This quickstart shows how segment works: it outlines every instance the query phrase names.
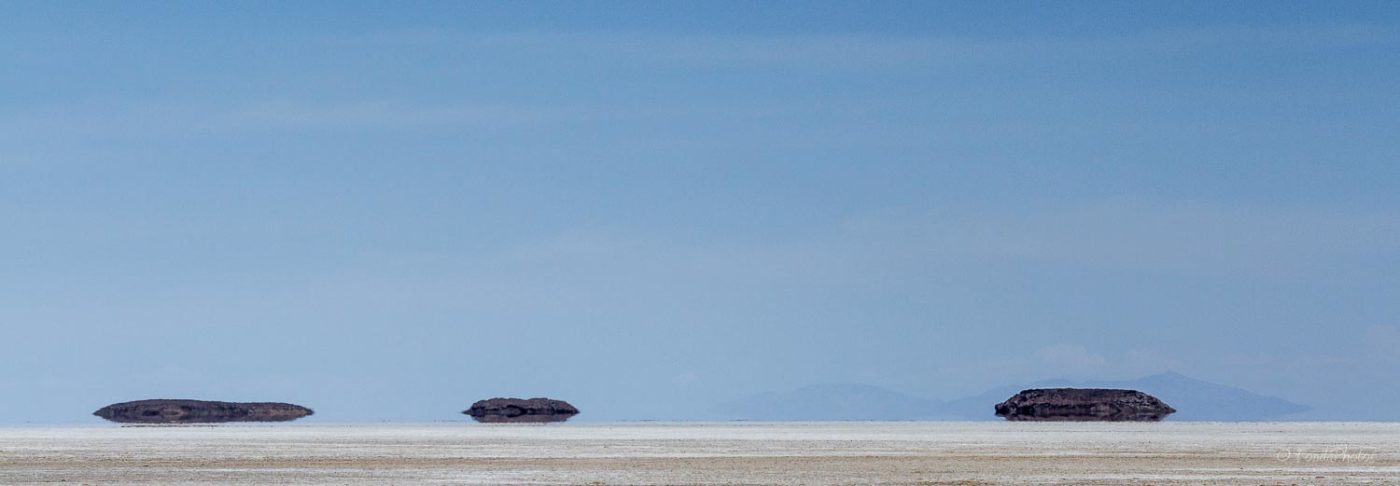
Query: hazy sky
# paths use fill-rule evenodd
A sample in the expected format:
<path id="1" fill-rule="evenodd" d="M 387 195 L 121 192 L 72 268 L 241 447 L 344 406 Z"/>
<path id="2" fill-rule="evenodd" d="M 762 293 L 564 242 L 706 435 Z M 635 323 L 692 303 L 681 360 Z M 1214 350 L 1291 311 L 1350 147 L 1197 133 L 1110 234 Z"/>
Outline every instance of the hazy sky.
<path id="1" fill-rule="evenodd" d="M 944 399 L 1046 378 L 1116 379 L 1169 370 L 1314 405 L 1317 417 L 1400 418 L 1400 384 L 1400 55 L 1400 2 L 802 2 L 441 2 L 0 2 L 0 422 L 71 422 L 110 402 L 157 397 L 293 401 L 318 409 L 318 420 L 452 420 L 475 399 L 501 395 L 560 397 L 575 402 L 590 419 L 703 418 L 712 404 L 751 393 L 832 382 L 865 383 Z"/>

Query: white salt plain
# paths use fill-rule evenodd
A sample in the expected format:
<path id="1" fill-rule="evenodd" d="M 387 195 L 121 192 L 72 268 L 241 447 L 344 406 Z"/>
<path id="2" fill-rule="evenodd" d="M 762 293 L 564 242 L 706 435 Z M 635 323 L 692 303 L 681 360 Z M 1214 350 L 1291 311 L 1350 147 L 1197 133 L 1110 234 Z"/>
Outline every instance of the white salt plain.
<path id="1" fill-rule="evenodd" d="M 66 483 L 289 484 L 921 484 L 1400 484 L 1400 423 L 1164 423 L 841 422 L 833 423 L 588 423 L 540 425 L 418 424 L 305 424 L 156 427 L 0 427 L 0 484 Z"/>

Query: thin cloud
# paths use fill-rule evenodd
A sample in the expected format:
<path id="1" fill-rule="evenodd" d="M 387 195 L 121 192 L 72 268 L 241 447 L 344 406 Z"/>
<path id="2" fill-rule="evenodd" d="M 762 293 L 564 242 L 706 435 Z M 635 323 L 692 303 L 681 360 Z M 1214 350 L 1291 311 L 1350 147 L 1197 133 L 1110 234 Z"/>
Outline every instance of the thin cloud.
<path id="1" fill-rule="evenodd" d="M 1137 32 L 1114 36 L 1022 38 L 1012 39 L 850 34 L 741 35 L 721 34 L 664 35 L 634 32 L 531 32 L 467 34 L 428 30 L 386 32 L 322 38 L 320 44 L 341 48 L 412 48 L 507 51 L 530 55 L 602 59 L 617 58 L 638 61 L 700 65 L 849 67 L 903 67 L 941 63 L 1051 60 L 1078 57 L 1109 59 L 1210 51 L 1221 52 L 1248 49 L 1300 48 L 1323 49 L 1397 43 L 1397 33 L 1373 25 L 1357 24 L 1278 29 L 1243 26 Z"/>
<path id="2" fill-rule="evenodd" d="M 393 128 L 414 129 L 441 126 L 529 124 L 575 120 L 586 115 L 587 111 L 571 107 L 464 103 L 423 104 L 388 100 L 371 100 L 319 103 L 263 100 L 215 105 L 158 101 L 121 100 L 117 101 L 96 101 L 43 107 L 0 120 L 0 127 L 11 136 L 33 136 L 118 138 L 223 133 L 239 131 L 350 128 Z"/>
<path id="3" fill-rule="evenodd" d="M 1255 276 L 1312 276 L 1400 248 L 1400 216 L 1383 210 L 1378 212 L 1319 209 L 1253 208 L 1205 204 L 1155 204 L 1115 201 L 1095 204 L 1052 206 L 1029 211 L 973 210 L 952 209 L 928 213 L 925 217 L 853 220 L 851 233 L 881 237 L 876 241 L 899 242 L 900 248 L 887 249 L 883 254 L 930 260 L 965 260 L 1075 264 L 1088 268 L 1112 268 L 1177 274 Z"/>
<path id="4" fill-rule="evenodd" d="M 560 121 L 577 118 L 579 111 L 564 107 L 520 106 L 457 103 L 438 105 L 413 104 L 390 101 L 362 101 L 358 102 L 336 103 L 260 102 L 238 107 L 221 114 L 222 121 L 229 126 L 250 129 L 304 129 L 308 128 L 387 127 L 414 128 L 442 126 L 520 124 Z"/>

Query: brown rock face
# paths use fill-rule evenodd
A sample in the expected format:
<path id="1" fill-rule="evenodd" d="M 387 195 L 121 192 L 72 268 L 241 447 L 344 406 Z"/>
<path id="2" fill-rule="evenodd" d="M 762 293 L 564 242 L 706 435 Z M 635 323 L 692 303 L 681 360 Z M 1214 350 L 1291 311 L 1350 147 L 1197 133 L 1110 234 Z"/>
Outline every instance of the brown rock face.
<path id="1" fill-rule="evenodd" d="M 493 398 L 476 402 L 467 410 L 462 412 L 479 422 L 488 423 L 519 423 L 562 422 L 579 413 L 577 409 L 565 401 L 543 398 L 520 399 L 516 398 Z"/>
<path id="2" fill-rule="evenodd" d="M 1177 411 L 1155 397 L 1135 390 L 1105 389 L 1052 388 L 1024 390 L 1005 401 L 995 406 L 996 415 L 1011 421 L 1158 421 Z"/>
<path id="3" fill-rule="evenodd" d="M 117 423 L 158 424 L 177 424 L 243 422 L 275 422 L 290 421 L 314 414 L 310 408 L 285 403 L 242 403 L 173 399 L 153 399 L 113 404 L 97 410 L 94 415 Z"/>

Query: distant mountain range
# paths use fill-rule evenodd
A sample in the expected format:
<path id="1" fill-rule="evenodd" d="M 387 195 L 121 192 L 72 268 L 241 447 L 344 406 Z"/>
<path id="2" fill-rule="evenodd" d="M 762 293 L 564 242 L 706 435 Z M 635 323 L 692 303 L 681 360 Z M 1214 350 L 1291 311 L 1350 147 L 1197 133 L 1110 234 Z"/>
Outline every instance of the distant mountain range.
<path id="1" fill-rule="evenodd" d="M 993 406 L 1024 389 L 1059 387 L 1134 389 L 1156 396 L 1179 411 L 1167 420 L 1204 421 L 1254 421 L 1275 420 L 1310 410 L 1310 407 L 1279 398 L 1261 395 L 1242 389 L 1191 378 L 1174 372 L 1167 372 L 1131 380 L 1117 381 L 1090 381 L 1048 380 L 1017 386 L 998 387 L 975 396 L 948 401 L 941 401 L 911 396 L 875 386 L 858 384 L 833 384 L 809 386 L 786 392 L 764 393 L 721 404 L 714 411 L 734 419 L 766 421 L 822 420 L 998 420 L 993 413 Z"/>

